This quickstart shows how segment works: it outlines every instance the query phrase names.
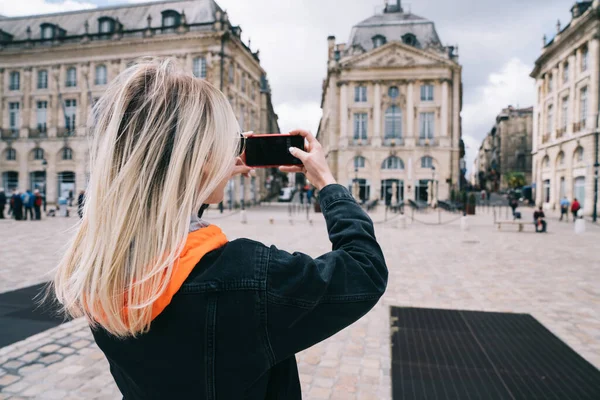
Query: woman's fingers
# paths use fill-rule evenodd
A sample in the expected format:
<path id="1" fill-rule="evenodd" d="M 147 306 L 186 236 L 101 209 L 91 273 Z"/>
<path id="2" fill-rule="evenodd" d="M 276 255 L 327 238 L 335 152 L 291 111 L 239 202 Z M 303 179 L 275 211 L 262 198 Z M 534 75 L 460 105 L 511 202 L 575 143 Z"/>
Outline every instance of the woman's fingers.
<path id="1" fill-rule="evenodd" d="M 278 168 L 280 171 L 288 173 L 298 173 L 303 172 L 303 168 L 298 166 L 282 166 Z"/>
<path id="2" fill-rule="evenodd" d="M 304 137 L 308 143 L 312 148 L 313 144 L 318 143 L 315 137 L 310 132 L 303 130 L 294 130 L 288 133 L 291 135 L 298 135 Z"/>

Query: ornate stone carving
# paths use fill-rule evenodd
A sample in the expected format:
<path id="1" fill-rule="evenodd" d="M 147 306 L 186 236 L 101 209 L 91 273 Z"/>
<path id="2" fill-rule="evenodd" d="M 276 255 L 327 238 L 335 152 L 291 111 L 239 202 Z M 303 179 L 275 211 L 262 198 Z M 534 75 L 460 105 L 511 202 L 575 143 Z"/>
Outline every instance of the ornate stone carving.
<path id="1" fill-rule="evenodd" d="M 391 51 L 384 54 L 374 60 L 372 64 L 374 66 L 411 66 L 416 64 L 416 60 L 414 57 L 407 54 L 398 48 L 396 48 Z"/>

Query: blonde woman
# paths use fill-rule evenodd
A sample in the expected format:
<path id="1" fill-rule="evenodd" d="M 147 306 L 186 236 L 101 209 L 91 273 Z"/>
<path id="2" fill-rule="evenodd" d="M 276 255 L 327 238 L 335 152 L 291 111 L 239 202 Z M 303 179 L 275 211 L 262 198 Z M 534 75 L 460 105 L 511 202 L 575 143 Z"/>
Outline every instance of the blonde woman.
<path id="1" fill-rule="evenodd" d="M 245 238 L 229 242 L 220 228 L 206 223 L 196 216 L 203 205 L 221 202 L 226 184 L 233 175 L 251 172 L 239 159 L 239 125 L 225 96 L 211 85 L 183 71 L 170 60 L 151 60 L 127 69 L 110 86 L 93 111 L 95 121 L 90 178 L 81 224 L 58 269 L 54 282 L 56 297 L 71 317 L 86 316 L 97 344 L 107 357 L 112 375 L 125 399 L 300 399 L 301 395 L 295 353 L 314 345 L 358 320 L 374 306 L 386 288 L 387 269 L 370 220 L 344 187 L 336 184 L 317 140 L 307 131 L 292 132 L 306 138 L 306 151 L 291 149 L 293 155 L 303 161 L 303 167 L 280 167 L 285 172 L 304 172 L 317 189 L 334 250 L 315 259 L 301 253 L 289 253 Z"/>

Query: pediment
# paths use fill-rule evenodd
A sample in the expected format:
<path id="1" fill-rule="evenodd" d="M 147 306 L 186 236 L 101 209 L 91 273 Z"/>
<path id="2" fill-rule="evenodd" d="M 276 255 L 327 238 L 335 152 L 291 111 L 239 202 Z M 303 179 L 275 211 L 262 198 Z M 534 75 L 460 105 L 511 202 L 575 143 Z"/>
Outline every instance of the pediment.
<path id="1" fill-rule="evenodd" d="M 442 65 L 449 65 L 451 62 L 440 57 L 415 48 L 397 43 L 391 43 L 367 53 L 358 55 L 342 62 L 342 67 L 363 68 L 379 68 L 404 67 Z"/>

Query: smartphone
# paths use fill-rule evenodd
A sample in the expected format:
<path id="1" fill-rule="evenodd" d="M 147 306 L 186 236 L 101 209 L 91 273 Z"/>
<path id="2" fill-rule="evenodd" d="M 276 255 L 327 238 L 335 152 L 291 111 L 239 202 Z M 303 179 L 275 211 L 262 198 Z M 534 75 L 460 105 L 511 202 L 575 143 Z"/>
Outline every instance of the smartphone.
<path id="1" fill-rule="evenodd" d="M 256 167 L 269 167 L 301 165 L 301 161 L 289 153 L 289 147 L 295 147 L 304 150 L 305 138 L 299 135 L 281 134 L 262 134 L 258 135 L 251 135 L 245 138 L 245 162 L 247 166 Z"/>

